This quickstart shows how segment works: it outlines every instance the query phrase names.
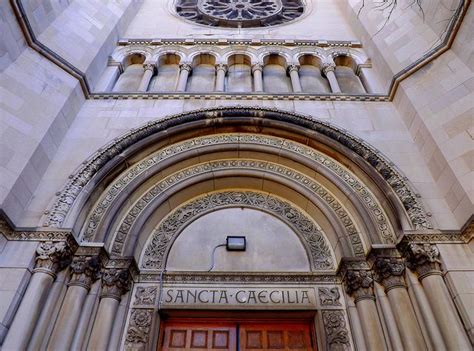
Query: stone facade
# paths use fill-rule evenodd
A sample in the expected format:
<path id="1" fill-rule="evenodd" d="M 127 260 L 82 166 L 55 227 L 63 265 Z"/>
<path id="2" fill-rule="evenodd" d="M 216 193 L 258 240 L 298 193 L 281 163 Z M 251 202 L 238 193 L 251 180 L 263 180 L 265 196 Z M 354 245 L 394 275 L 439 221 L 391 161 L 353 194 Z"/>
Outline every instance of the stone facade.
<path id="1" fill-rule="evenodd" d="M 474 79 L 473 10 L 469 1 L 453 0 L 449 6 L 438 0 L 423 3 L 423 12 L 412 3 L 373 12 L 372 1 L 292 0 L 260 2 L 204 0 L 154 1 L 88 1 L 14 0 L 0 4 L 0 125 L 0 349 L 5 350 L 159 350 L 161 319 L 173 310 L 225 315 L 244 310 L 265 311 L 273 316 L 297 310 L 312 318 L 316 345 L 321 350 L 471 350 L 474 342 L 473 290 L 473 123 Z M 246 251 L 226 251 L 224 247 L 227 235 L 247 236 Z"/>

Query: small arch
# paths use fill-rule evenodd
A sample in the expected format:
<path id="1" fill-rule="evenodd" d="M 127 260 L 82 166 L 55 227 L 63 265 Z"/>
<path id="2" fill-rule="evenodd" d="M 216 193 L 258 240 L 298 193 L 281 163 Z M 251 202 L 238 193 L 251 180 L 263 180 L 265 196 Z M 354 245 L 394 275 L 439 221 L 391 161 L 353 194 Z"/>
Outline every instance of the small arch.
<path id="1" fill-rule="evenodd" d="M 326 78 L 321 75 L 322 60 L 315 55 L 309 54 L 302 54 L 298 59 L 300 66 L 299 72 L 300 82 L 303 92 L 308 93 L 330 93 L 331 91 L 329 84 Z"/>
<path id="2" fill-rule="evenodd" d="M 234 54 L 229 56 L 227 61 L 228 67 L 226 90 L 232 92 L 251 92 L 252 90 L 251 60 L 250 56 L 243 54 Z"/>
<path id="3" fill-rule="evenodd" d="M 133 53 L 128 55 L 123 59 L 122 64 L 124 68 L 123 73 L 119 77 L 113 88 L 113 92 L 133 92 L 138 91 L 139 86 L 144 72 L 143 65 L 146 59 L 145 55 L 141 53 Z"/>
<path id="4" fill-rule="evenodd" d="M 192 65 L 193 69 L 191 74 L 188 80 L 186 91 L 195 92 L 211 92 L 214 90 L 215 82 L 215 70 L 216 58 L 213 54 L 209 53 L 202 53 L 193 57 L 192 61 Z"/>
<path id="5" fill-rule="evenodd" d="M 357 65 L 356 61 L 351 57 L 347 55 L 337 55 L 334 59 L 336 66 L 335 74 L 339 85 L 343 93 L 354 94 L 365 94 L 366 91 L 359 77 L 356 75 Z"/>
<path id="6" fill-rule="evenodd" d="M 157 75 L 153 77 L 150 83 L 150 91 L 155 92 L 166 92 L 175 91 L 179 77 L 179 65 L 181 61 L 181 56 L 173 52 L 163 53 L 163 54 L 159 56 L 158 61 L 158 70 Z"/>
<path id="7" fill-rule="evenodd" d="M 283 56 L 279 54 L 268 54 L 263 59 L 264 66 L 263 71 L 263 81 L 264 91 L 270 93 L 288 93 L 292 91 L 291 81 L 287 75 L 286 71 L 287 59 Z"/>

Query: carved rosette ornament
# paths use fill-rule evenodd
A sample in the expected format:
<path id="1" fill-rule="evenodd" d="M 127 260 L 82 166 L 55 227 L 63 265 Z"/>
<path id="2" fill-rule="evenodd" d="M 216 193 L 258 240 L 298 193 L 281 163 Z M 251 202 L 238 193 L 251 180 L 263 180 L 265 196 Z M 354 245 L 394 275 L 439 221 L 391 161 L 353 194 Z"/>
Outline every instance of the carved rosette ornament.
<path id="1" fill-rule="evenodd" d="M 146 345 L 148 341 L 151 328 L 153 313 L 153 309 L 133 309 L 131 312 L 130 319 L 125 342 L 125 350 L 131 350 L 142 349 Z"/>
<path id="2" fill-rule="evenodd" d="M 70 266 L 71 272 L 71 278 L 68 286 L 80 286 L 85 288 L 89 290 L 93 282 L 98 278 L 98 274 L 100 270 L 100 260 L 98 256 L 75 256 Z"/>
<path id="3" fill-rule="evenodd" d="M 339 310 L 335 310 L 331 311 L 323 311 L 322 316 L 326 337 L 327 350 L 332 351 L 344 351 L 350 349 L 349 333 L 346 326 L 346 321 L 344 316 L 344 312 Z"/>
<path id="4" fill-rule="evenodd" d="M 49 274 L 55 277 L 57 272 L 58 272 L 67 266 L 71 262 L 72 252 L 70 248 L 66 242 L 42 242 L 38 247 L 36 251 L 37 256 L 36 259 L 35 272 L 41 272 Z"/>
<path id="5" fill-rule="evenodd" d="M 345 280 L 346 290 L 348 294 L 354 297 L 356 303 L 361 300 L 368 299 L 375 300 L 373 285 L 374 281 L 372 272 L 365 270 L 349 270 L 346 275 Z"/>
<path id="6" fill-rule="evenodd" d="M 114 269 L 106 269 L 102 272 L 101 283 L 102 283 L 101 298 L 112 298 L 120 301 L 122 295 L 126 293 L 130 288 L 130 275 L 127 269 L 118 269 L 112 268 Z"/>
<path id="7" fill-rule="evenodd" d="M 374 264 L 374 269 L 376 274 L 375 279 L 379 282 L 385 287 L 385 291 L 387 292 L 392 289 L 401 287 L 406 289 L 406 284 L 404 278 L 405 267 L 405 263 L 403 259 L 391 257 L 392 258 L 377 258 Z"/>
<path id="8" fill-rule="evenodd" d="M 441 276 L 441 262 L 439 259 L 440 254 L 438 248 L 434 245 L 428 243 L 420 244 L 415 243 L 411 243 L 407 247 L 405 253 L 407 261 L 407 265 L 410 269 L 415 270 L 418 274 L 420 280 L 430 275 L 436 274 Z"/>

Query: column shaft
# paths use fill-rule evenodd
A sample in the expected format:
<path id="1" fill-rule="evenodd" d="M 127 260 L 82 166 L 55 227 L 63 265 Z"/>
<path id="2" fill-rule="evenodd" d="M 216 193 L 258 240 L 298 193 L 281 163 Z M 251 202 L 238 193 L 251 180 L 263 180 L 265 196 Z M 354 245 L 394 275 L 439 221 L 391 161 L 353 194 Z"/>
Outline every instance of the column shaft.
<path id="1" fill-rule="evenodd" d="M 331 89 L 332 93 L 341 93 L 341 90 L 337 81 L 337 79 L 333 70 L 329 70 L 326 72 L 326 76 L 329 82 Z"/>
<path id="2" fill-rule="evenodd" d="M 191 66 L 188 64 L 182 64 L 180 67 L 180 71 L 179 78 L 176 91 L 177 90 L 179 92 L 185 92 L 189 74 L 191 70 Z"/>
<path id="3" fill-rule="evenodd" d="M 149 84 L 153 75 L 154 67 L 153 65 L 149 64 L 145 64 L 144 67 L 144 73 L 138 89 L 139 92 L 146 92 L 148 89 Z"/>
<path id="4" fill-rule="evenodd" d="M 302 91 L 298 70 L 298 66 L 294 65 L 292 65 L 288 68 L 291 81 L 294 94 L 295 93 L 301 93 Z"/>
<path id="5" fill-rule="evenodd" d="M 263 92 L 263 78 L 262 73 L 263 67 L 259 64 L 257 64 L 252 67 L 253 80 L 254 86 L 254 92 Z"/>
<path id="6" fill-rule="evenodd" d="M 427 297 L 430 302 L 433 312 L 439 325 L 448 350 L 471 350 L 472 347 L 461 322 L 458 316 L 451 298 L 443 279 L 438 273 L 424 277 L 421 281 L 422 284 Z"/>
<path id="7" fill-rule="evenodd" d="M 82 311 L 84 302 L 89 290 L 82 286 L 74 285 L 68 288 L 59 316 L 57 320 L 47 349 L 60 351 L 69 350 L 73 340 L 78 322 Z"/>
<path id="8" fill-rule="evenodd" d="M 387 294 L 397 325 L 401 335 L 403 345 L 405 350 L 426 350 L 426 348 L 419 325 L 418 324 L 406 288 L 402 287 L 397 287 L 389 290 Z"/>
<path id="9" fill-rule="evenodd" d="M 99 351 L 106 350 L 108 345 L 116 313 L 119 305 L 119 301 L 117 299 L 108 297 L 107 298 L 103 297 L 100 302 L 99 307 L 92 331 L 88 347 L 90 349 Z"/>
<path id="10" fill-rule="evenodd" d="M 357 309 L 360 319 L 366 342 L 367 350 L 377 351 L 386 349 L 383 335 L 383 331 L 378 317 L 378 313 L 376 308 L 375 301 L 371 299 L 363 299 L 356 302 Z"/>
<path id="11" fill-rule="evenodd" d="M 351 298 L 347 298 L 348 304 L 347 310 L 349 317 L 350 322 L 351 320 L 351 329 L 354 337 L 354 341 L 356 345 L 356 349 L 361 351 L 366 349 L 366 343 L 363 331 L 361 327 L 362 324 L 360 320 L 358 312 Z"/>
<path id="12" fill-rule="evenodd" d="M 13 321 L 2 347 L 5 350 L 25 350 L 29 342 L 35 326 L 54 280 L 53 275 L 43 272 L 35 272 L 32 276 L 29 283 L 20 305 L 16 313 Z"/>
<path id="13" fill-rule="evenodd" d="M 390 304 L 382 286 L 376 283 L 375 286 L 376 295 L 385 321 L 386 327 L 392 348 L 393 351 L 404 351 L 403 346 L 401 338 Z"/>
<path id="14" fill-rule="evenodd" d="M 218 64 L 216 67 L 216 86 L 215 88 L 216 92 L 224 92 L 225 90 L 225 77 L 227 69 L 226 65 L 222 64 Z"/>

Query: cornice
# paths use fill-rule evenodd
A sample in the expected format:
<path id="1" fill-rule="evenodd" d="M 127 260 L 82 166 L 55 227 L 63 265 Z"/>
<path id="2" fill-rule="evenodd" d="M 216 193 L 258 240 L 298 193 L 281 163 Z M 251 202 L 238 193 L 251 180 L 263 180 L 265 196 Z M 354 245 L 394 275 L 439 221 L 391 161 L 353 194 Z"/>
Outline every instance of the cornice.
<path id="1" fill-rule="evenodd" d="M 367 99 L 361 96 L 356 97 L 344 95 L 337 95 L 333 98 L 320 98 L 326 95 L 308 95 L 314 97 L 305 99 L 306 95 L 283 94 L 273 95 L 268 100 L 282 99 L 295 100 L 334 101 L 389 101 L 393 100 L 398 87 L 402 81 L 451 48 L 459 28 L 471 2 L 470 0 L 461 0 L 453 17 L 456 19 L 449 24 L 444 40 L 438 45 L 394 76 L 391 82 L 387 95 L 377 95 L 376 99 L 369 95 Z M 99 94 L 93 93 L 84 72 L 79 69 L 38 40 L 30 24 L 21 0 L 9 0 L 18 22 L 24 34 L 27 43 L 31 48 L 74 77 L 78 80 L 86 99 L 103 99 L 110 98 L 114 99 L 125 98 L 123 94 Z M 311 41 L 268 39 L 255 40 L 231 39 L 149 39 L 121 39 L 117 45 L 124 45 L 142 43 L 151 43 L 148 45 L 155 45 L 184 43 L 186 45 L 200 44 L 227 45 L 231 42 L 236 44 L 253 45 L 317 46 L 324 47 L 328 46 L 343 47 L 360 47 L 360 42 L 342 41 L 333 41 L 317 40 Z M 189 99 L 188 94 L 130 94 L 131 99 L 155 97 L 159 99 L 164 95 L 169 99 Z M 222 95 L 228 94 L 212 94 L 195 94 L 194 98 L 209 99 L 218 99 Z M 234 95 L 237 99 L 250 100 L 242 97 L 252 95 L 248 94 L 238 95 Z"/>

